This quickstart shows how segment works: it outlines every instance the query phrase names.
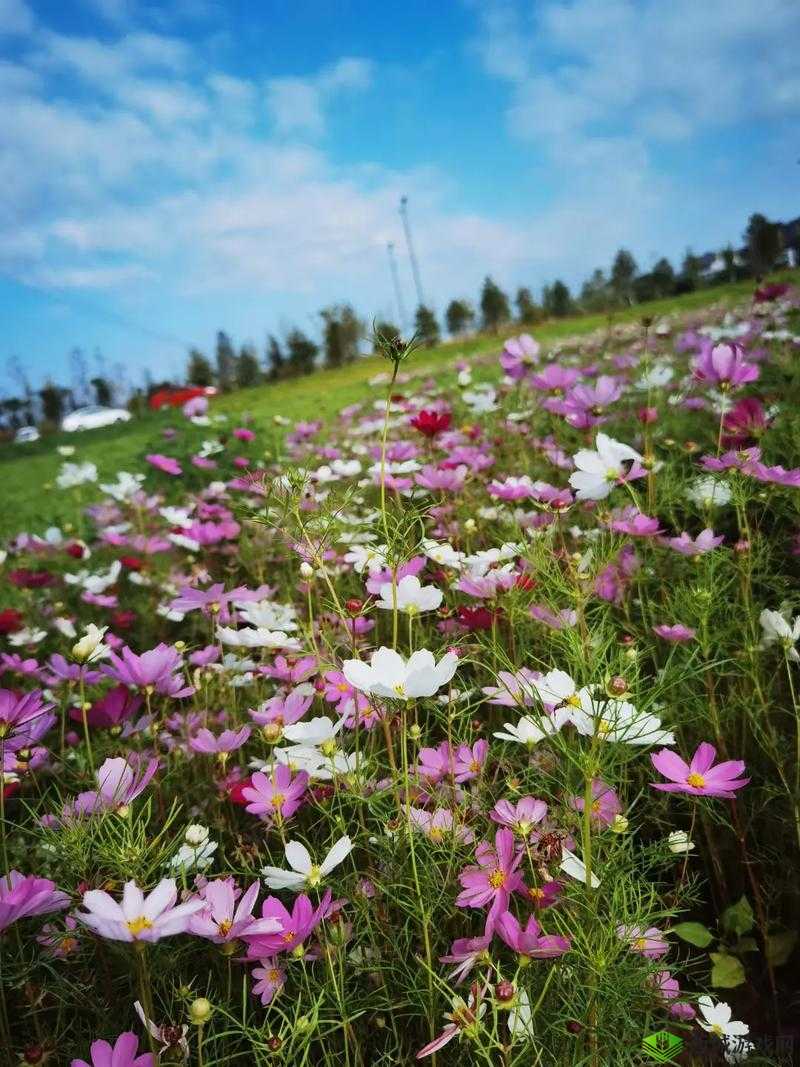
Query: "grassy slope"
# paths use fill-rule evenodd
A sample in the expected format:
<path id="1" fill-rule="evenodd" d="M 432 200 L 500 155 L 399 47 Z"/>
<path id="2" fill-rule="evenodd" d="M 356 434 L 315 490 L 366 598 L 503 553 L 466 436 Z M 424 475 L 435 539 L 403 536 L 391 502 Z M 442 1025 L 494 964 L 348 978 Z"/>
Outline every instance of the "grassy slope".
<path id="1" fill-rule="evenodd" d="M 40 533 L 47 525 L 74 517 L 73 495 L 49 486 L 63 460 L 55 451 L 58 444 L 76 445 L 75 459 L 93 461 L 104 479 L 120 469 L 140 470 L 145 452 L 160 450 L 161 430 L 172 424 L 181 425 L 181 416 L 174 412 L 152 414 L 123 425 L 75 434 L 56 433 L 28 446 L 0 445 L 0 473 L 4 506 L 0 511 L 0 535 L 10 535 L 24 529 Z M 247 414 L 257 428 L 270 426 L 272 415 L 279 414 L 291 419 L 328 418 L 344 406 L 369 396 L 367 381 L 388 365 L 378 357 L 371 357 L 337 370 L 325 370 L 303 378 L 236 392 L 214 402 L 214 411 L 225 413 L 235 419 Z M 662 316 L 673 312 L 687 313 L 719 301 L 731 304 L 746 298 L 752 291 L 752 282 L 741 282 L 640 305 L 615 314 L 614 324 L 635 321 L 645 315 Z M 463 342 L 450 342 L 415 355 L 412 370 L 434 371 L 458 356 L 472 356 L 498 349 L 498 337 L 479 337 Z M 536 328 L 536 337 L 546 345 L 568 336 L 590 332 L 608 325 L 607 315 L 596 314 L 550 322 Z M 797 271 L 778 276 L 797 281 Z"/>

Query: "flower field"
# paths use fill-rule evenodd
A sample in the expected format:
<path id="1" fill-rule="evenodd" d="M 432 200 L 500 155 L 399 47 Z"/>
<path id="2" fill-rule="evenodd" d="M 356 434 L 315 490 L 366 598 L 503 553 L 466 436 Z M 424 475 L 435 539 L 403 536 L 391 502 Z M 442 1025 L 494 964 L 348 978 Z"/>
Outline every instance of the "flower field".
<path id="1" fill-rule="evenodd" d="M 800 909 L 800 593 L 800 292 L 784 284 L 763 286 L 730 312 L 712 308 L 541 343 L 525 333 L 425 374 L 423 353 L 386 340 L 382 375 L 329 420 L 223 421 L 194 400 L 139 457 L 107 478 L 76 444 L 63 450 L 52 490 L 70 526 L 15 532 L 2 553 L 0 736 L 0 1061 L 139 1067 L 167 1064 L 334 1064 L 619 1065 L 649 1062 L 642 1040 L 662 1032 L 660 1062 L 771 1064 L 800 1053 L 797 932 Z"/>

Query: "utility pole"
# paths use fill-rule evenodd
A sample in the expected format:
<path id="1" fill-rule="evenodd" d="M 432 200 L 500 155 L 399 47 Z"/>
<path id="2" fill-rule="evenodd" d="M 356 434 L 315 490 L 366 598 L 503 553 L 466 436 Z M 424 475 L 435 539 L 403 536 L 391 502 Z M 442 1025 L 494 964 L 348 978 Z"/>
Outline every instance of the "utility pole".
<path id="1" fill-rule="evenodd" d="M 418 265 L 413 246 L 407 208 L 408 198 L 403 195 L 400 202 L 400 214 L 403 221 L 404 229 L 416 292 L 418 302 L 418 306 L 422 306 L 424 302 L 419 271 Z"/>
<path id="2" fill-rule="evenodd" d="M 399 277 L 394 251 L 394 243 L 390 241 L 387 245 L 387 249 L 391 273 L 399 317 L 399 327 L 402 333 L 405 331 L 407 325 L 405 309 L 400 286 Z"/>

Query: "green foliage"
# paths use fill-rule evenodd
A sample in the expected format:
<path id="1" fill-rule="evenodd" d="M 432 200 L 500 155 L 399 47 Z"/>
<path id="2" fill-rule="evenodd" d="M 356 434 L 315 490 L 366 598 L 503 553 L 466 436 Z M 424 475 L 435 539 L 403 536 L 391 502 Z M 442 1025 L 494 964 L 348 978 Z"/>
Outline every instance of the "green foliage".
<path id="1" fill-rule="evenodd" d="M 417 308 L 415 316 L 415 335 L 422 347 L 431 348 L 437 345 L 440 339 L 439 326 L 434 312 L 428 307 L 421 305 Z"/>
<path id="2" fill-rule="evenodd" d="M 507 294 L 488 276 L 484 280 L 480 298 L 480 305 L 483 329 L 490 332 L 495 332 L 510 320 L 511 316 Z"/>

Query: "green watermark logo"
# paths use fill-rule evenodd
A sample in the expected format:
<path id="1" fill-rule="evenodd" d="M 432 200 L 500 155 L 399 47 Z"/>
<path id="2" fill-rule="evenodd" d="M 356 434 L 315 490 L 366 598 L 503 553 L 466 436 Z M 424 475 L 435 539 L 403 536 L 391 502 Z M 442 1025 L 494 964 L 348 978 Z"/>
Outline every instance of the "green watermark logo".
<path id="1" fill-rule="evenodd" d="M 682 1051 L 684 1041 L 678 1036 L 665 1031 L 657 1031 L 644 1037 L 642 1044 L 642 1049 L 652 1061 L 660 1063 L 668 1063 Z"/>

